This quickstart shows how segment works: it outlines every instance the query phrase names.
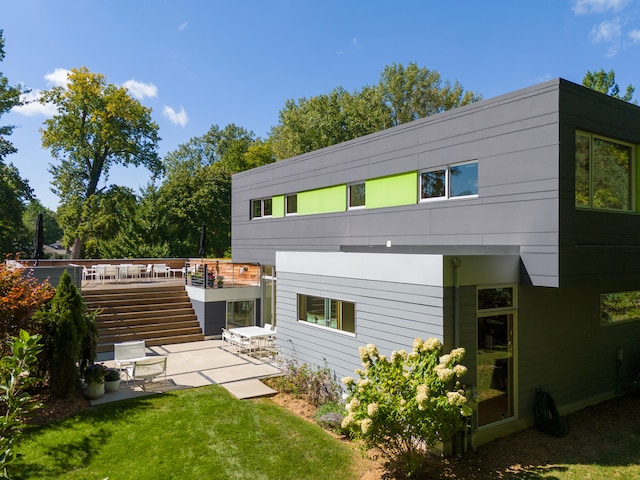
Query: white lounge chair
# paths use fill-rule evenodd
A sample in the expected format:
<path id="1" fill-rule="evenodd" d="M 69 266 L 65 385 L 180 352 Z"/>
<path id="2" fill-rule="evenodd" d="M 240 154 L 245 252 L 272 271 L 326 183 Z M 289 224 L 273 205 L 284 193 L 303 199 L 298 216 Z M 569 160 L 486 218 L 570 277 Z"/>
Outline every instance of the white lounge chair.
<path id="1" fill-rule="evenodd" d="M 134 341 L 118 343 L 114 343 L 114 359 L 115 367 L 119 370 L 124 370 L 127 374 L 127 381 L 130 377 L 127 368 L 132 366 L 135 360 L 141 360 L 155 357 L 148 357 L 146 353 L 146 348 L 144 339 L 139 341 Z"/>
<path id="2" fill-rule="evenodd" d="M 134 382 L 139 381 L 143 382 L 142 386 L 144 389 L 144 382 L 149 381 L 153 381 L 153 379 L 163 374 L 166 381 L 166 368 L 167 356 L 152 356 L 144 359 L 133 361 L 131 366 L 127 367 L 127 373 L 130 378 L 132 378 Z"/>

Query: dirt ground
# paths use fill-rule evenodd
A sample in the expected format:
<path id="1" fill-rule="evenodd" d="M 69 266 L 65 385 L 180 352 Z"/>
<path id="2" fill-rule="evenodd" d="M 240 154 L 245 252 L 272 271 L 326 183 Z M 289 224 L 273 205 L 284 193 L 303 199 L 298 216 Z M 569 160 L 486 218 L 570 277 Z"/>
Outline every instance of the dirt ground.
<path id="1" fill-rule="evenodd" d="M 498 440 L 467 453 L 461 459 L 432 457 L 428 474 L 424 477 L 433 480 L 463 479 L 468 480 L 485 480 L 525 478 L 529 480 L 542 479 L 544 475 L 552 474 L 555 465 L 567 463 L 597 463 L 599 450 L 602 445 L 614 445 L 624 439 L 640 437 L 640 395 L 628 394 L 576 412 L 567 417 L 570 429 L 569 434 L 561 438 L 556 438 L 531 428 Z M 37 425 L 59 420 L 86 408 L 91 408 L 87 400 L 80 395 L 64 400 L 53 400 L 44 392 L 37 392 L 36 397 L 45 404 L 29 422 Z M 382 462 L 370 456 L 361 461 L 356 467 L 360 480 L 394 480 L 393 476 L 389 473 Z M 279 394 L 272 397 L 273 401 L 305 419 L 312 421 L 315 410 L 307 401 L 287 395 Z M 341 439 L 352 446 L 357 448 L 346 439 Z"/>

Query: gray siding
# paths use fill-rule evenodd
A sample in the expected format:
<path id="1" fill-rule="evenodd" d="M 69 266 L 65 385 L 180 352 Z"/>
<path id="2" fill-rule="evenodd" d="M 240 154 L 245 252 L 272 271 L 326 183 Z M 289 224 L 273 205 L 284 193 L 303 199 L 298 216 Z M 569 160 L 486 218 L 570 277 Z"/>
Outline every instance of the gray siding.
<path id="1" fill-rule="evenodd" d="M 358 347 L 371 343 L 377 345 L 382 354 L 388 355 L 394 350 L 404 349 L 410 351 L 416 337 L 425 338 L 434 337 L 443 341 L 443 287 L 402 284 L 392 282 L 307 275 L 284 272 L 278 274 L 276 299 L 277 311 L 278 345 L 285 356 L 306 363 L 322 366 L 326 363 L 339 377 L 354 376 L 354 370 L 361 367 L 358 352 Z M 297 293 L 303 293 L 354 302 L 356 306 L 356 335 L 297 321 Z"/>
<path id="2" fill-rule="evenodd" d="M 529 275 L 537 285 L 558 286 L 558 195 L 559 129 L 558 125 L 559 81 L 553 81 L 514 93 L 447 112 L 338 145 L 239 174 L 233 176 L 232 215 L 232 248 L 234 260 L 274 264 L 275 250 L 338 251 L 342 245 L 383 245 L 390 239 L 394 245 L 522 245 L 522 257 Z M 249 203 L 251 199 L 300 191 L 403 172 L 468 161 L 479 160 L 478 197 L 387 208 L 352 211 L 342 213 L 249 220 Z"/>

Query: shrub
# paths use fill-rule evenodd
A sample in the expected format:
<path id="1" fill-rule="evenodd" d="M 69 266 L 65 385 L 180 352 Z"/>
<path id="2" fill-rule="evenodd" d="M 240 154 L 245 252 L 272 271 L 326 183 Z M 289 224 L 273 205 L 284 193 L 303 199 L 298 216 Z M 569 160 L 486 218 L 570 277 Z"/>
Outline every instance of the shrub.
<path id="1" fill-rule="evenodd" d="M 104 383 L 107 371 L 107 369 L 104 365 L 100 364 L 91 364 L 84 369 L 83 374 L 84 380 L 88 383 Z"/>
<path id="2" fill-rule="evenodd" d="M 281 369 L 282 376 L 274 378 L 272 382 L 273 388 L 285 393 L 291 394 L 297 397 L 306 396 L 310 402 L 316 407 L 328 402 L 337 401 L 341 398 L 342 388 L 332 372 L 326 365 L 323 367 L 312 366 L 305 363 L 300 364 L 294 359 L 282 361 Z"/>
<path id="3" fill-rule="evenodd" d="M 24 329 L 34 333 L 38 333 L 37 326 L 32 323 L 32 318 L 35 312 L 41 309 L 54 295 L 54 290 L 48 281 L 41 283 L 36 279 L 25 269 L 8 269 L 4 264 L 0 264 L 0 341 L 19 335 L 20 330 Z M 7 347 L 8 343 L 2 346 Z"/>
<path id="4" fill-rule="evenodd" d="M 389 359 L 379 353 L 375 344 L 359 348 L 363 368 L 355 371 L 361 378 L 357 381 L 348 376 L 342 380 L 348 391 L 347 415 L 341 426 L 350 430 L 355 438 L 362 440 L 364 448 L 378 448 L 400 471 L 403 476 L 412 477 L 418 472 L 428 453 L 429 448 L 449 440 L 453 434 L 466 426 L 466 418 L 472 413 L 458 379 L 468 371 L 460 362 L 466 350 L 460 348 L 452 350 L 449 354 L 441 356 L 442 344 L 436 339 L 423 340 L 415 339 L 411 354 L 404 351 L 394 351 Z"/>
<path id="5" fill-rule="evenodd" d="M 41 380 L 31 375 L 33 367 L 37 364 L 37 356 L 41 349 L 40 341 L 41 337 L 37 335 L 30 335 L 22 329 L 18 336 L 7 341 L 6 346 L 11 353 L 0 359 L 0 398 L 4 413 L 0 418 L 0 477 L 8 478 L 8 468 L 14 459 L 13 445 L 15 440 L 22 431 L 25 425 L 25 415 L 38 406 L 25 390 Z"/>
<path id="6" fill-rule="evenodd" d="M 44 373 L 48 378 L 52 394 L 62 398 L 67 396 L 78 388 L 80 371 L 84 370 L 85 366 L 95 360 L 96 353 L 97 331 L 95 324 L 96 312 L 88 312 L 84 300 L 72 282 L 70 276 L 66 270 L 62 275 L 54 296 L 49 308 L 37 313 L 35 317 L 41 322 L 44 342 L 42 369 Z"/>
<path id="7" fill-rule="evenodd" d="M 116 369 L 107 369 L 104 375 L 104 380 L 109 382 L 114 381 L 120 380 L 120 372 Z"/>

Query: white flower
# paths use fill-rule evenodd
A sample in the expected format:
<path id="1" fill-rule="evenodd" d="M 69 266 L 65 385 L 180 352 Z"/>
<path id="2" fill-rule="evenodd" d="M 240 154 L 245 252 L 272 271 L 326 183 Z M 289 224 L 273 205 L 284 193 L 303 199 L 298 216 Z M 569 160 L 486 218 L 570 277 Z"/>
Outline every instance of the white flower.
<path id="1" fill-rule="evenodd" d="M 468 369 L 464 365 L 458 364 L 453 367 L 454 372 L 457 377 L 461 377 L 467 373 Z"/>
<path id="2" fill-rule="evenodd" d="M 444 354 L 446 355 L 442 355 L 439 360 L 440 364 L 446 365 L 450 362 L 451 358 L 452 357 L 448 354 Z"/>
<path id="3" fill-rule="evenodd" d="M 423 341 L 419 338 L 416 338 L 413 343 L 413 350 L 417 352 L 419 352 L 421 349 L 423 345 Z"/>
<path id="4" fill-rule="evenodd" d="M 438 351 L 442 348 L 442 344 L 441 343 L 438 339 L 434 338 L 429 338 L 428 340 L 424 342 L 424 346 L 427 351 Z"/>
<path id="5" fill-rule="evenodd" d="M 367 434 L 367 433 L 371 428 L 373 424 L 373 422 L 371 419 L 367 418 L 361 421 L 361 429 L 363 434 Z"/>
<path id="6" fill-rule="evenodd" d="M 466 350 L 463 348 L 455 348 L 457 349 L 453 349 L 450 353 L 451 358 L 456 362 L 460 362 L 464 357 Z"/>
<path id="7" fill-rule="evenodd" d="M 444 382 L 447 382 L 453 379 L 454 375 L 454 371 L 453 370 L 448 368 L 443 364 L 438 364 L 434 369 L 435 372 L 439 379 L 440 380 Z"/>
<path id="8" fill-rule="evenodd" d="M 466 404 L 466 398 L 458 392 L 447 392 L 447 396 L 448 402 L 450 405 L 461 406 Z"/>
<path id="9" fill-rule="evenodd" d="M 375 417 L 377 414 L 379 410 L 379 407 L 377 403 L 370 403 L 367 407 L 367 413 L 369 417 Z"/>
<path id="10" fill-rule="evenodd" d="M 393 351 L 391 357 L 391 361 L 395 363 L 395 362 L 406 359 L 407 357 L 407 353 L 404 349 L 399 351 Z"/>
<path id="11" fill-rule="evenodd" d="M 353 418 L 352 414 L 348 414 L 348 415 L 344 417 L 341 423 L 341 427 L 344 429 L 346 429 L 350 427 L 354 422 L 354 416 Z"/>
<path id="12" fill-rule="evenodd" d="M 340 381 L 344 384 L 348 386 L 353 384 L 354 383 L 354 379 L 352 377 L 348 376 L 346 377 L 345 377 Z"/>

